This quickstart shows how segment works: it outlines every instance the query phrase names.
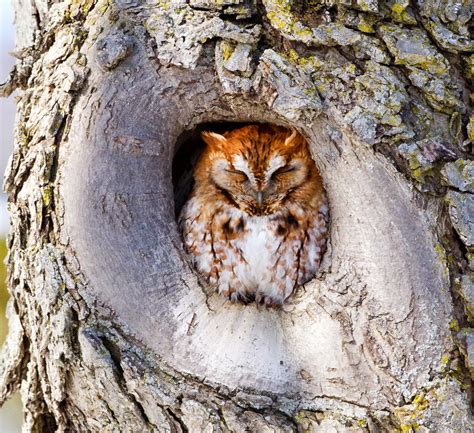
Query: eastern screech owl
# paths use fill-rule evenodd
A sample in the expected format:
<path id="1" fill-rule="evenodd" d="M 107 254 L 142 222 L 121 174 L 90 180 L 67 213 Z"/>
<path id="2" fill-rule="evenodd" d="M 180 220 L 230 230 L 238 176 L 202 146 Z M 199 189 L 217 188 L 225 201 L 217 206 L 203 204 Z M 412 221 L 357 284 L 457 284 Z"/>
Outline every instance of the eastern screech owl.
<path id="1" fill-rule="evenodd" d="M 305 139 L 298 133 L 281 127 L 265 125 L 252 125 L 224 133 L 203 132 L 202 137 L 207 146 L 196 166 L 194 175 L 195 183 L 193 190 L 180 215 L 179 222 L 186 248 L 192 257 L 195 268 L 211 284 L 217 287 L 219 293 L 233 301 L 264 303 L 268 306 L 279 306 L 291 295 L 295 288 L 313 278 L 317 270 L 326 245 L 328 208 L 321 180 L 310 154 Z"/>

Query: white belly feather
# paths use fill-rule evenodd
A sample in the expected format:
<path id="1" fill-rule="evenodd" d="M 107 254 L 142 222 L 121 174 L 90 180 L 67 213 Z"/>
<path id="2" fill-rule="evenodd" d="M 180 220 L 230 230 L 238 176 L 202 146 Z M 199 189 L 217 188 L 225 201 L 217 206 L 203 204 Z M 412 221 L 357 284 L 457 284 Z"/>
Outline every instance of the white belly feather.
<path id="1" fill-rule="evenodd" d="M 283 213 L 280 219 L 273 216 L 250 216 L 235 208 L 227 209 L 215 215 L 211 222 L 203 224 L 196 220 L 185 226 L 183 231 L 185 243 L 193 255 L 196 268 L 207 277 L 209 282 L 216 285 L 219 292 L 233 300 L 260 298 L 272 303 L 282 303 L 293 291 L 296 286 L 303 283 L 314 276 L 318 268 L 325 241 L 326 227 L 323 212 L 311 214 L 305 213 L 300 209 L 293 211 L 296 218 L 300 217 L 302 221 L 291 226 L 287 224 Z M 238 229 L 238 221 L 244 221 L 244 228 Z M 193 207 L 189 202 L 188 211 Z M 223 230 L 226 225 L 229 230 Z M 186 218 L 186 212 L 182 215 Z"/>

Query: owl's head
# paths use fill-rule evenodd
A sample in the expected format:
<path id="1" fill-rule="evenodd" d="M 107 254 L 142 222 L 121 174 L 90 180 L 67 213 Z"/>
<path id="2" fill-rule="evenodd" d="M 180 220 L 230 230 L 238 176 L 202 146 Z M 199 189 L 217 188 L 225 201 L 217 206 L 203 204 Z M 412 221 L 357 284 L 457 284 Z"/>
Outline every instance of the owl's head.
<path id="1" fill-rule="evenodd" d="M 275 126 L 261 125 L 250 125 L 222 134 L 211 132 L 203 132 L 202 137 L 207 145 L 196 171 L 196 181 L 212 184 L 226 199 L 237 207 L 252 215 L 266 215 L 274 213 L 282 204 L 297 197 L 301 200 L 301 193 L 310 192 L 311 180 L 318 175 L 305 140 L 297 131 Z"/>

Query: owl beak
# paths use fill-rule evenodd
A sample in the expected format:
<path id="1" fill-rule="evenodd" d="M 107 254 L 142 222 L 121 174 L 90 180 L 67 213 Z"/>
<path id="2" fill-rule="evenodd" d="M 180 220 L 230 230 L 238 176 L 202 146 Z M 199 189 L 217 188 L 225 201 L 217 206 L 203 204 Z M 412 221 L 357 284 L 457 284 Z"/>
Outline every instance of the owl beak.
<path id="1" fill-rule="evenodd" d="M 257 193 L 257 202 L 260 207 L 263 203 L 263 192 L 259 191 Z"/>

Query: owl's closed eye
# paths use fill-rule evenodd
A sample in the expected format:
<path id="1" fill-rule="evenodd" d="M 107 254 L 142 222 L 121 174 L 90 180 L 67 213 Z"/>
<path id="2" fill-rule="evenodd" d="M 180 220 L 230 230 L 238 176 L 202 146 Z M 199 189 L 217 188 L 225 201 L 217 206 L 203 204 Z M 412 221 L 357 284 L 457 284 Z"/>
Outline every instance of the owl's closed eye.
<path id="1" fill-rule="evenodd" d="M 289 297 L 296 287 L 313 278 L 318 268 L 326 243 L 328 209 L 321 179 L 309 152 L 305 139 L 297 132 L 281 127 L 262 125 L 250 125 L 222 134 L 203 132 L 202 137 L 207 145 L 194 171 L 195 186 L 180 215 L 180 225 L 185 246 L 191 256 L 196 270 L 223 295 L 234 301 L 239 300 L 245 303 L 253 301 L 273 306 L 280 305 Z"/>

